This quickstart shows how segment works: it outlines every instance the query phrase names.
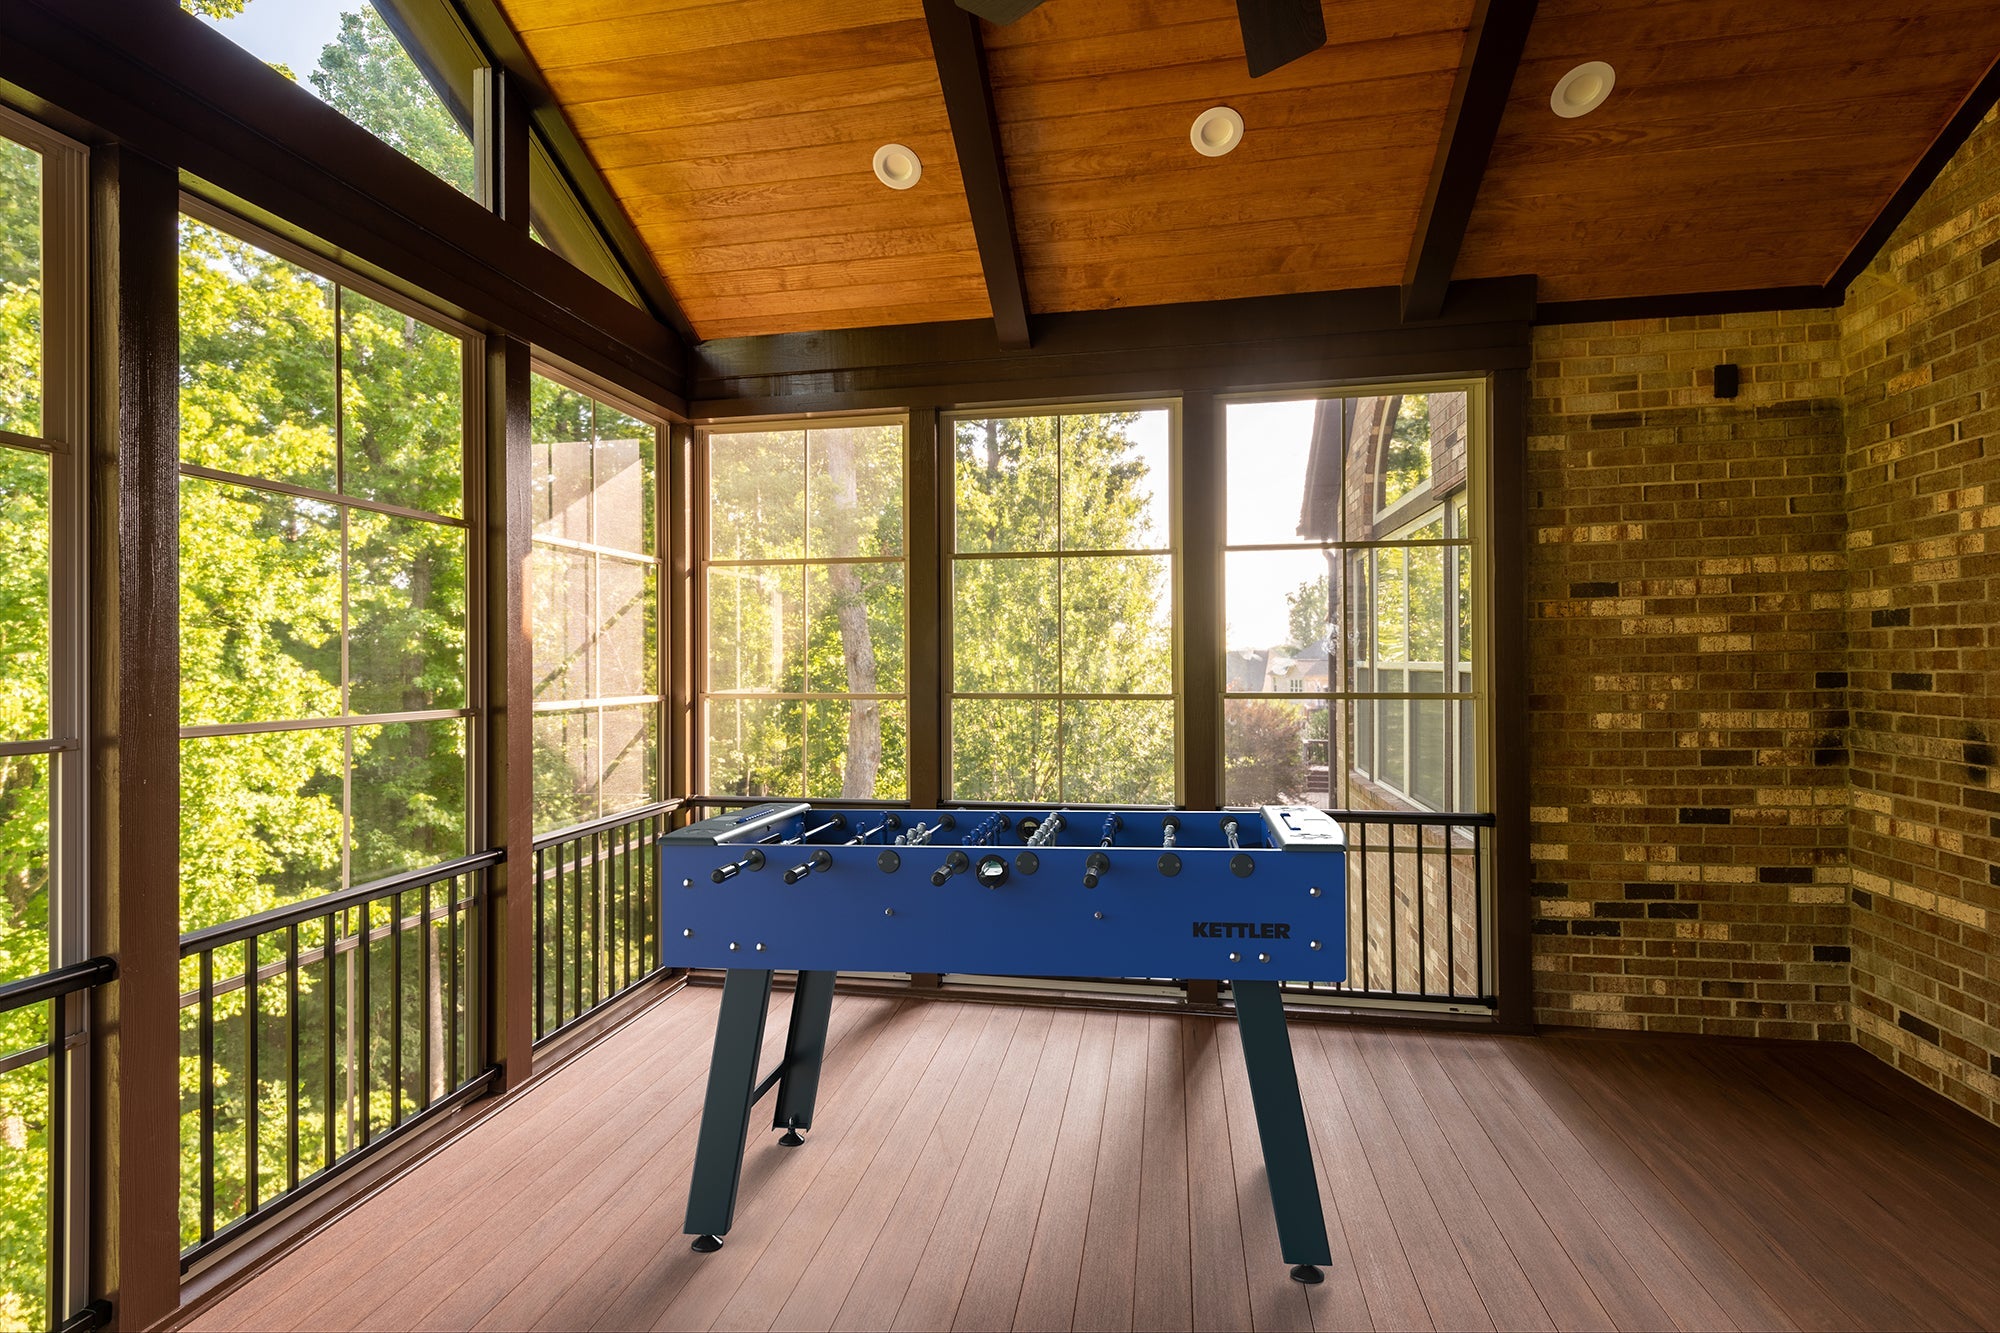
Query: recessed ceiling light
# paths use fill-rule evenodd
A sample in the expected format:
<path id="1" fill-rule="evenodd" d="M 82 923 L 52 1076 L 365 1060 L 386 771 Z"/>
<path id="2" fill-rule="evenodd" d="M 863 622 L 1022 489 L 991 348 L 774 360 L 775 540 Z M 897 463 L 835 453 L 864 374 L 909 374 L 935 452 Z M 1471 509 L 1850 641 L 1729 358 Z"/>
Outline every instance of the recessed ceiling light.
<path id="1" fill-rule="evenodd" d="M 1191 143 L 1197 152 L 1207 157 L 1218 157 L 1229 153 L 1241 142 L 1244 132 L 1244 122 L 1237 112 L 1225 106 L 1217 106 L 1203 112 L 1194 120 L 1190 133 Z"/>
<path id="2" fill-rule="evenodd" d="M 877 149 L 873 158 L 873 171 L 880 181 L 892 189 L 905 190 L 917 185 L 922 173 L 922 162 L 913 150 L 901 144 L 889 143 Z"/>
<path id="3" fill-rule="evenodd" d="M 1551 109 L 1562 118 L 1576 118 L 1595 110 L 1607 99 L 1615 84 L 1615 72 L 1609 64 L 1601 61 L 1592 61 L 1578 65 L 1562 77 L 1553 90 L 1550 100 Z"/>

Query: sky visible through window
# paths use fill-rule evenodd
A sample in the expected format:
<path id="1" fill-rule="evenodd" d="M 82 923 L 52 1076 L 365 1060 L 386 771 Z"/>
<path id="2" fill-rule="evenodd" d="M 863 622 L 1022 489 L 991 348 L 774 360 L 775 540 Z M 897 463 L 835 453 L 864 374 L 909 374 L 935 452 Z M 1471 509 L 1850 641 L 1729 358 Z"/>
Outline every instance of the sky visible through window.
<path id="1" fill-rule="evenodd" d="M 307 76 L 318 63 L 321 51 L 339 35 L 341 15 L 367 7 L 366 0 L 249 0 L 240 14 L 223 20 L 202 16 L 203 21 L 267 63 L 280 64 L 290 69 L 302 88 L 318 96 Z"/>
<path id="2" fill-rule="evenodd" d="M 1298 496 L 1302 494 L 1317 403 L 1311 399 L 1285 402 L 1235 403 L 1227 408 L 1228 440 L 1239 448 L 1254 448 L 1261 486 L 1230 486 L 1227 498 L 1229 541 L 1290 542 L 1297 540 Z M 1248 580 L 1232 588 L 1228 606 L 1227 648 L 1260 650 L 1289 640 L 1291 615 L 1288 596 L 1296 590 L 1291 582 Z"/>

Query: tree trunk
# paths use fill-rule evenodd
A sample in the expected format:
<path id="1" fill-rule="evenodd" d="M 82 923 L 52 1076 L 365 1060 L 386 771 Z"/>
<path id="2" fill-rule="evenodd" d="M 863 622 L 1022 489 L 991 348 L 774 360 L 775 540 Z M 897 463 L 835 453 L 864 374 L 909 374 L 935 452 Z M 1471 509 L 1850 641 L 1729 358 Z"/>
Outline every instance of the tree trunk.
<path id="1" fill-rule="evenodd" d="M 841 635 L 847 689 L 850 694 L 872 694 L 878 690 L 878 668 L 858 565 L 834 564 L 825 567 Z M 825 447 L 829 477 L 830 528 L 834 556 L 859 556 L 862 518 L 859 508 L 856 445 L 851 431 L 833 430 L 819 438 Z M 880 700 L 854 699 L 849 706 L 848 739 L 841 794 L 852 799 L 873 797 L 882 755 Z"/>

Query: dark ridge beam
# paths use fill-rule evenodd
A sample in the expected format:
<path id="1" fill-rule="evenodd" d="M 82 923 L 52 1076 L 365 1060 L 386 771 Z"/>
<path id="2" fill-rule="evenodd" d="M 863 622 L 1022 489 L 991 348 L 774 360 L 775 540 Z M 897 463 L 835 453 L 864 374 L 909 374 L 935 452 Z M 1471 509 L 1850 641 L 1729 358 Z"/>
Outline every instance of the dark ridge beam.
<path id="1" fill-rule="evenodd" d="M 1405 322 L 1435 319 L 1440 315 L 1536 8 L 1536 0 L 1476 0 L 1459 68 L 1404 277 L 1402 311 Z"/>
<path id="2" fill-rule="evenodd" d="M 1027 299 L 997 123 L 977 19 L 950 0 L 925 0 L 924 8 L 1000 347 L 1007 350 L 1027 349 L 1032 343 Z"/>
<path id="3" fill-rule="evenodd" d="M 1865 270 L 1993 107 L 2000 102 L 2000 60 L 1996 60 L 1946 123 L 1938 135 L 1829 279 L 1830 306 L 1843 304 L 1848 286 Z"/>
<path id="4" fill-rule="evenodd" d="M 1538 325 L 1591 323 L 1839 307 L 1842 294 L 1827 287 L 1808 285 L 1625 297 L 1601 298 L 1562 302 L 1538 302 L 1533 321 Z"/>

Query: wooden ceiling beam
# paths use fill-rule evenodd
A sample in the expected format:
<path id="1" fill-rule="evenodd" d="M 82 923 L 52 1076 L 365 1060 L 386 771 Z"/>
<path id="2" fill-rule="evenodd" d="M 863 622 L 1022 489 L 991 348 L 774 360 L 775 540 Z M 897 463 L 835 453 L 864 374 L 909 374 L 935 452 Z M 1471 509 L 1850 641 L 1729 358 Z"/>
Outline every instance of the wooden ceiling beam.
<path id="1" fill-rule="evenodd" d="M 949 0 L 924 0 L 925 14 L 1000 346 L 1008 350 L 1026 349 L 1032 342 L 1027 297 L 997 122 L 978 19 Z"/>
<path id="2" fill-rule="evenodd" d="M 1536 0 L 1476 0 L 1460 63 L 1402 284 L 1402 311 L 1405 322 L 1436 319 L 1441 311 L 1536 10 Z"/>

